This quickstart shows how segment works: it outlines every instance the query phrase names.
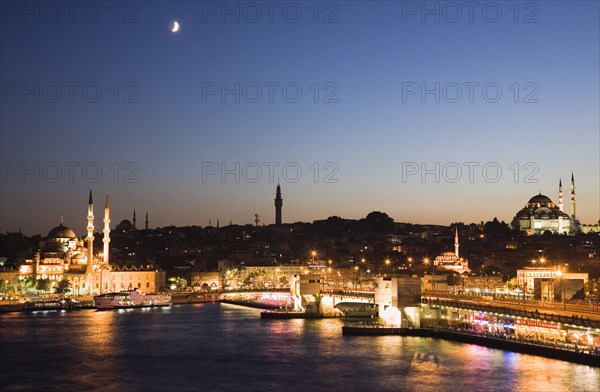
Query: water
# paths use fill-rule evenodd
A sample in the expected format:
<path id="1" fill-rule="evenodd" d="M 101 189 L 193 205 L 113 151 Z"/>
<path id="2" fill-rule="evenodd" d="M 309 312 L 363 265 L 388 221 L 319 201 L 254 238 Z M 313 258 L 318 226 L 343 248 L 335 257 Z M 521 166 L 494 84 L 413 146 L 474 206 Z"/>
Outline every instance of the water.
<path id="1" fill-rule="evenodd" d="M 571 391 L 599 391 L 600 369 L 539 357 L 428 338 L 408 337 L 344 337 L 341 333 L 342 320 L 261 320 L 258 310 L 223 304 L 177 305 L 171 308 L 141 309 L 100 312 L 96 311 L 13 313 L 0 315 L 0 390 L 11 390 L 162 391 L 180 390 L 191 391 L 319 391 L 323 390 L 420 391 Z"/>

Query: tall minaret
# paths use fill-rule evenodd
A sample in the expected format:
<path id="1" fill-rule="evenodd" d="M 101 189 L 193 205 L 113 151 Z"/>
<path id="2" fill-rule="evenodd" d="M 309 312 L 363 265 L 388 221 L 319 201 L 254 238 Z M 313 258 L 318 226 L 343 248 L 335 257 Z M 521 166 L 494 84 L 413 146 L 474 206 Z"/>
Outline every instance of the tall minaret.
<path id="1" fill-rule="evenodd" d="M 454 242 L 455 254 L 458 259 L 459 257 L 459 244 L 458 233 L 458 229 L 456 226 L 455 231 L 455 244 Z"/>
<path id="2" fill-rule="evenodd" d="M 574 176 L 572 172 L 570 191 L 571 189 L 571 212 L 573 220 L 577 219 L 576 218 L 576 202 L 575 187 Z"/>
<path id="3" fill-rule="evenodd" d="M 281 225 L 282 223 L 282 204 L 281 191 L 279 183 L 278 184 L 276 190 L 276 197 L 274 201 L 275 203 L 275 224 L 277 225 Z"/>
<path id="4" fill-rule="evenodd" d="M 148 218 L 148 214 L 146 211 L 145 220 L 145 229 L 148 230 L 148 222 L 149 224 Z"/>
<path id="5" fill-rule="evenodd" d="M 110 239 L 109 235 L 110 231 L 109 204 L 109 199 L 107 193 L 106 198 L 104 212 L 104 218 L 103 222 L 104 224 L 103 235 L 104 233 L 103 242 L 103 264 L 109 264 L 109 247 Z"/>
<path id="6" fill-rule="evenodd" d="M 563 192 L 562 183 L 562 179 L 559 179 L 559 183 L 558 202 L 558 206 L 560 211 L 561 211 L 562 213 L 564 204 L 563 201 Z"/>
<path id="7" fill-rule="evenodd" d="M 93 249 L 94 233 L 93 235 L 94 227 L 94 223 L 93 206 L 92 191 L 90 190 L 89 196 L 87 222 L 88 220 L 87 229 L 87 236 L 86 238 L 88 254 L 87 261 L 86 273 L 90 273 L 93 272 Z"/>
<path id="8" fill-rule="evenodd" d="M 133 229 L 136 229 L 136 212 L 134 208 L 133 215 Z"/>

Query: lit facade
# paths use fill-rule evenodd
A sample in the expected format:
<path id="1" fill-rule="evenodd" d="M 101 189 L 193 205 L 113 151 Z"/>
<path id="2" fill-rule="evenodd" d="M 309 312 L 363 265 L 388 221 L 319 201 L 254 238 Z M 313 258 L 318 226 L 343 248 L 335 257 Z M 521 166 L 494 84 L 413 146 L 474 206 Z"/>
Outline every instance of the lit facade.
<path id="1" fill-rule="evenodd" d="M 218 272 L 191 272 L 191 286 L 194 291 L 214 291 L 222 289 L 222 283 L 221 274 Z"/>
<path id="2" fill-rule="evenodd" d="M 106 292 L 138 288 L 141 292 L 154 293 L 165 287 L 165 273 L 149 266 L 142 266 L 126 268 L 121 268 L 109 265 L 110 219 L 110 211 L 108 195 L 104 206 L 103 251 L 95 255 L 93 249 L 93 240 L 94 220 L 92 195 L 90 190 L 87 213 L 87 236 L 79 239 L 73 230 L 63 225 L 62 219 L 60 225 L 50 230 L 48 234 L 41 242 L 38 250 L 32 259 L 26 259 L 24 264 L 20 265 L 18 273 L 20 281 L 29 276 L 33 276 L 36 280 L 43 279 L 48 279 L 52 287 L 56 287 L 59 282 L 66 279 L 71 283 L 70 293 L 76 295 L 94 295 Z"/>
<path id="3" fill-rule="evenodd" d="M 567 234 L 578 229 L 579 225 L 576 216 L 576 205 L 575 184 L 573 174 L 571 180 L 570 196 L 571 206 L 571 217 L 564 210 L 562 180 L 559 181 L 558 204 L 556 204 L 547 196 L 540 194 L 533 196 L 520 211 L 517 212 L 511 224 L 512 228 L 518 230 L 523 231 L 530 235 L 542 234 L 547 231 L 559 234 Z"/>
<path id="4" fill-rule="evenodd" d="M 459 256 L 459 246 L 458 231 L 456 227 L 455 234 L 455 241 L 454 245 L 455 251 L 453 252 L 445 252 L 434 259 L 434 264 L 437 268 L 441 268 L 446 270 L 450 270 L 456 272 L 460 274 L 471 271 L 468 266 L 468 261 L 465 259 Z"/>
<path id="5" fill-rule="evenodd" d="M 564 293 L 565 298 L 570 298 L 575 292 L 587 286 L 589 278 L 588 273 L 567 272 L 553 269 L 554 268 L 525 268 L 517 270 L 517 285 L 523 289 L 528 294 L 533 294 L 538 298 L 549 300 L 558 297 L 562 298 Z"/>

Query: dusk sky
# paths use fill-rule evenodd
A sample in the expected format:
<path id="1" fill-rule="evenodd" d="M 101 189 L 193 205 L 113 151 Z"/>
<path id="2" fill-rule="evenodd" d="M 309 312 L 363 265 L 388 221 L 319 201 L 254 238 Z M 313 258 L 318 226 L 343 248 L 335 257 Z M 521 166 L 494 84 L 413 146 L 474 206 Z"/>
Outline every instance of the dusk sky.
<path id="1" fill-rule="evenodd" d="M 460 2 L 343 1 L 315 3 L 308 1 L 262 3 L 181 1 L 85 2 L 73 10 L 60 1 L 51 9 L 39 2 L 1 2 L 1 81 L 0 146 L 2 169 L 0 200 L 0 230 L 44 235 L 64 217 L 65 224 L 84 236 L 88 189 L 94 192 L 96 232 L 101 230 L 103 198 L 110 194 L 112 227 L 136 210 L 140 228 L 148 211 L 151 227 L 194 225 L 253 223 L 255 212 L 266 225 L 274 222 L 274 196 L 278 180 L 282 187 L 284 224 L 332 217 L 361 218 L 374 210 L 383 211 L 399 222 L 443 224 L 486 221 L 496 217 L 509 223 L 530 197 L 540 192 L 557 202 L 558 182 L 562 177 L 566 212 L 570 214 L 569 191 L 571 173 L 575 174 L 578 216 L 585 225 L 600 219 L 600 25 L 600 7 L 597 1 L 476 2 L 472 11 Z M 175 19 L 180 25 L 179 31 L 171 32 Z M 423 167 L 430 173 L 421 178 Z"/>

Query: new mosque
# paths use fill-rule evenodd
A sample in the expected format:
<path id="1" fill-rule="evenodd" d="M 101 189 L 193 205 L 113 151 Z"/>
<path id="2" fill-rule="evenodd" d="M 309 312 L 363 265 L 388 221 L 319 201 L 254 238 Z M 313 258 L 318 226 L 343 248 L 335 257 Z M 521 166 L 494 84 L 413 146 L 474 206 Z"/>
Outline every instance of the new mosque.
<path id="1" fill-rule="evenodd" d="M 103 247 L 101 252 L 95 252 L 93 247 L 94 237 L 94 208 L 92 194 L 90 190 L 87 212 L 87 235 L 83 238 L 79 238 L 73 230 L 63 224 L 62 219 L 60 225 L 50 230 L 47 236 L 41 241 L 33 259 L 26 259 L 24 264 L 20 265 L 18 275 L 20 280 L 28 276 L 33 276 L 37 279 L 49 279 L 53 287 L 61 280 L 68 280 L 71 284 L 71 294 L 78 295 L 94 295 L 106 292 L 112 292 L 136 288 L 143 292 L 150 293 L 156 292 L 165 287 L 165 273 L 155 268 L 147 267 L 132 267 L 123 269 L 109 264 L 110 246 L 110 213 L 109 200 L 107 195 L 104 208 Z"/>

